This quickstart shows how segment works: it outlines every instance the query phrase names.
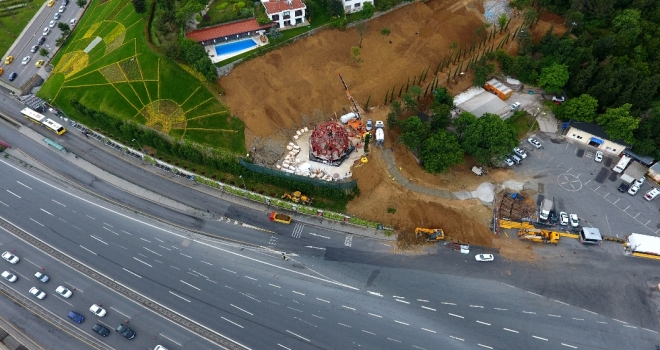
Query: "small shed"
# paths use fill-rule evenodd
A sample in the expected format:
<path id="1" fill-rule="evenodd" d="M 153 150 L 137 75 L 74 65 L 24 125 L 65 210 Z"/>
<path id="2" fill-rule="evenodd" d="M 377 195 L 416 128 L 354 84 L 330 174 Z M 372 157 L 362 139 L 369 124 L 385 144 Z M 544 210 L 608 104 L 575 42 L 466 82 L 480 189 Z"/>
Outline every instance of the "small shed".
<path id="1" fill-rule="evenodd" d="M 600 245 L 602 241 L 602 237 L 600 233 L 599 229 L 595 228 L 583 227 L 579 235 L 579 240 L 581 244 L 593 244 Z"/>
<path id="2" fill-rule="evenodd" d="M 639 234 L 637 233 L 633 233 L 627 237 L 627 246 L 632 253 L 640 253 L 660 256 L 660 237 Z"/>
<path id="3" fill-rule="evenodd" d="M 654 181 L 659 182 L 660 182 L 660 162 L 656 162 L 654 165 L 649 168 L 649 175 Z"/>
<path id="4" fill-rule="evenodd" d="M 500 99 L 504 101 L 511 97 L 513 90 L 501 82 L 496 79 L 492 79 L 485 83 L 484 88 L 486 90 L 497 95 Z"/>

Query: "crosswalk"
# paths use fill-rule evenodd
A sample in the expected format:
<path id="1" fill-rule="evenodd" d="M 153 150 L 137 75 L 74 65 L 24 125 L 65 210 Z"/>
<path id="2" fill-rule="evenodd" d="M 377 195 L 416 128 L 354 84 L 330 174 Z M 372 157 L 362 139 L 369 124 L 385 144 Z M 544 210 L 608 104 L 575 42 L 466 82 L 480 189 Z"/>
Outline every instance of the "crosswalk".
<path id="1" fill-rule="evenodd" d="M 291 237 L 296 238 L 300 238 L 305 225 L 300 223 L 296 223 L 292 232 Z"/>

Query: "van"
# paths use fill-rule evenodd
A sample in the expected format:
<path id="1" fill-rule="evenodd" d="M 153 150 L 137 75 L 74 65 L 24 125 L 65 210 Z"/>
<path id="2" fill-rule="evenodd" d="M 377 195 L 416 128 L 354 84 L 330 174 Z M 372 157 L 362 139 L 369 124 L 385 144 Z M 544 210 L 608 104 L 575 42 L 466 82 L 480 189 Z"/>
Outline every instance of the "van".
<path id="1" fill-rule="evenodd" d="M 512 154 L 508 156 L 513 160 L 516 165 L 520 165 L 522 160 L 519 156 L 515 154 Z"/>

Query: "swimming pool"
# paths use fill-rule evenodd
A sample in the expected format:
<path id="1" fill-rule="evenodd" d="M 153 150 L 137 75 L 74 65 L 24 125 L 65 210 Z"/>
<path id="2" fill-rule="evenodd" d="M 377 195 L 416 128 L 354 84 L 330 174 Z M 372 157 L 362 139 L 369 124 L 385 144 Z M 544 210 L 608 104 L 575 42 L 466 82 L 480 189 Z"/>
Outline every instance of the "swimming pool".
<path id="1" fill-rule="evenodd" d="M 222 55 L 226 55 L 230 54 L 247 49 L 257 46 L 257 44 L 250 38 L 246 39 L 229 43 L 215 46 L 215 51 L 218 56 Z"/>

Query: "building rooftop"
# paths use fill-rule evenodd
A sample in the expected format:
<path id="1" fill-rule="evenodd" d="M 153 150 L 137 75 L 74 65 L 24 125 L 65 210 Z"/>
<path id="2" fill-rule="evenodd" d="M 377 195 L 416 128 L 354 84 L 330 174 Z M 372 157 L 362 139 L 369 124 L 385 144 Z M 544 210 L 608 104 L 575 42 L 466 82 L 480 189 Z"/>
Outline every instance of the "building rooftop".
<path id="1" fill-rule="evenodd" d="M 235 35 L 256 30 L 269 28 L 272 24 L 268 24 L 263 26 L 259 25 L 255 18 L 243 20 L 234 22 L 196 30 L 186 33 L 186 38 L 200 42 L 228 36 Z"/>
<path id="2" fill-rule="evenodd" d="M 262 1 L 262 3 L 266 9 L 267 14 L 274 14 L 289 10 L 301 9 L 306 7 L 302 0 L 274 0 L 272 1 Z"/>
<path id="3" fill-rule="evenodd" d="M 606 139 L 621 145 L 630 146 L 623 140 L 612 140 L 602 127 L 594 123 L 590 123 L 575 121 L 570 121 L 568 124 L 569 127 L 574 127 L 577 129 L 584 131 L 593 135 L 600 138 Z"/>

